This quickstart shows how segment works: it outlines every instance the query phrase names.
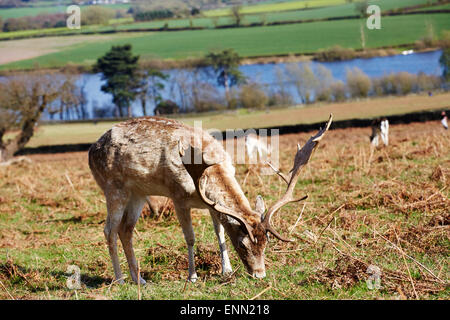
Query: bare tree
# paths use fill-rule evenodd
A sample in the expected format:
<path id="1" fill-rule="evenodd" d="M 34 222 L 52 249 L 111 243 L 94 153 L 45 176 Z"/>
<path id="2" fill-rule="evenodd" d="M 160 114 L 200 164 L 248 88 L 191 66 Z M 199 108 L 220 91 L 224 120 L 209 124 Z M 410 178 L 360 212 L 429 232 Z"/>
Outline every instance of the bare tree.
<path id="1" fill-rule="evenodd" d="M 231 9 L 231 15 L 234 21 L 235 25 L 239 27 L 241 25 L 243 16 L 242 15 L 242 6 L 240 5 L 233 5 Z"/>
<path id="2" fill-rule="evenodd" d="M 59 97 L 62 83 L 56 80 L 53 74 L 28 74 L 25 76 L 16 76 L 9 78 L 5 81 L 0 83 L 0 162 L 6 161 L 14 156 L 15 153 L 26 145 L 33 135 L 35 127 L 42 114 L 47 107 Z M 11 133 L 10 137 L 6 139 L 6 133 Z"/>
<path id="3" fill-rule="evenodd" d="M 304 63 L 298 64 L 293 62 L 288 69 L 288 74 L 291 80 L 295 86 L 300 97 L 305 104 L 310 103 L 312 94 L 316 87 L 317 89 L 318 81 L 314 73 L 311 68 L 310 63 Z"/>

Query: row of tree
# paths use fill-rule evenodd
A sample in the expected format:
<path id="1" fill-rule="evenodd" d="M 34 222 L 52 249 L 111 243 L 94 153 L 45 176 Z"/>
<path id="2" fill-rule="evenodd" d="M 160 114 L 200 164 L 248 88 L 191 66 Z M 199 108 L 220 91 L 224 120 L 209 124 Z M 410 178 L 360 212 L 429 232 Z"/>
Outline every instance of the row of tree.
<path id="1" fill-rule="evenodd" d="M 334 79 L 330 70 L 320 64 L 313 70 L 311 63 L 292 63 L 284 68 L 278 67 L 276 71 L 275 80 L 270 87 L 248 80 L 239 69 L 240 57 L 234 50 L 229 49 L 218 52 L 211 52 L 206 55 L 202 67 L 180 70 L 168 80 L 169 76 L 159 70 L 138 68 L 139 56 L 133 56 L 131 45 L 114 46 L 113 48 L 96 62 L 94 70 L 102 74 L 105 83 L 102 87 L 103 91 L 112 95 L 116 111 L 115 116 L 132 116 L 131 103 L 136 100 L 141 101 L 143 115 L 148 115 L 148 100 L 159 113 L 196 112 L 244 107 L 249 108 L 263 108 L 269 106 L 291 105 L 298 101 L 307 104 L 317 101 L 339 102 L 347 99 L 389 95 L 402 95 L 438 89 L 444 85 L 441 77 L 423 74 L 416 75 L 405 72 L 386 75 L 372 79 L 357 68 L 347 71 L 346 82 Z M 449 49 L 445 49 L 440 61 L 444 67 L 444 78 L 448 76 L 448 63 Z M 166 85 L 170 85 L 171 101 L 163 100 L 161 94 Z M 218 91 L 218 87 L 224 88 L 224 95 Z M 298 99 L 294 99 L 293 92 L 297 93 Z M 179 106 L 173 101 L 178 100 Z"/>
<path id="2" fill-rule="evenodd" d="M 106 81 L 101 90 L 112 95 L 114 104 L 117 109 L 116 115 L 122 117 L 126 115 L 132 117 L 131 103 L 137 99 L 141 101 L 144 115 L 147 115 L 147 105 L 148 97 L 153 102 L 155 107 L 162 113 L 174 113 L 168 110 L 176 111 L 181 108 L 173 108 L 173 102 L 163 101 L 160 93 L 164 88 L 164 83 L 168 76 L 159 70 L 153 69 L 142 69 L 138 68 L 138 64 L 139 56 L 133 56 L 131 45 L 113 46 L 110 51 L 103 56 L 99 58 L 94 66 L 93 70 L 102 74 L 102 79 Z M 210 68 L 204 68 L 208 74 L 214 73 L 214 76 L 217 80 L 218 85 L 225 87 L 226 106 L 229 107 L 231 102 L 230 87 L 245 82 L 245 78 L 239 69 L 240 56 L 233 50 L 225 50 L 218 53 L 211 52 L 205 58 L 205 63 Z M 199 97 L 202 87 L 208 89 L 213 90 L 212 86 L 197 80 L 195 86 L 191 88 L 196 111 L 204 111 L 200 104 Z M 185 78 L 176 83 L 180 97 L 183 111 L 188 111 L 186 96 L 187 89 Z M 209 98 L 205 102 L 215 104 Z M 193 74 L 199 76 L 199 70 Z"/>

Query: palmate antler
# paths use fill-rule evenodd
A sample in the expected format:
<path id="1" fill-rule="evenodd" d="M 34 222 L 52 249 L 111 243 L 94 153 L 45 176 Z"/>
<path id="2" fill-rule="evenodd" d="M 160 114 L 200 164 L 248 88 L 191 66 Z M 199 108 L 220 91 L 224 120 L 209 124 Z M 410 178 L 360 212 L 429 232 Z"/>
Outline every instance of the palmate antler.
<path id="1" fill-rule="evenodd" d="M 298 150 L 294 159 L 294 164 L 289 177 L 283 174 L 269 163 L 269 165 L 287 184 L 287 189 L 284 195 L 275 203 L 269 208 L 263 219 L 262 223 L 266 231 L 270 232 L 277 238 L 283 241 L 289 242 L 290 240 L 282 236 L 276 231 L 274 229 L 271 224 L 271 216 L 283 206 L 289 203 L 302 201 L 308 197 L 296 198 L 293 197 L 293 192 L 299 177 L 300 169 L 307 164 L 313 152 L 324 135 L 329 128 L 332 122 L 332 114 L 330 114 L 329 120 L 323 129 L 320 129 L 318 133 L 310 138 L 302 148 L 298 145 Z"/>

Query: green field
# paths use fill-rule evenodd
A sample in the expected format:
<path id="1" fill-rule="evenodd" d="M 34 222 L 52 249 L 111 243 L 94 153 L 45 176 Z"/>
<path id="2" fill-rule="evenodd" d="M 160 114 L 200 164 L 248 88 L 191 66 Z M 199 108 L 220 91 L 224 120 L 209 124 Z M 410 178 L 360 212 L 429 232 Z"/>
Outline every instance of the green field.
<path id="1" fill-rule="evenodd" d="M 121 31 L 135 29 L 143 29 L 162 28 L 167 24 L 167 28 L 185 28 L 192 27 L 213 28 L 217 26 L 222 26 L 231 25 L 234 23 L 230 16 L 215 16 L 209 17 L 205 14 L 208 17 L 198 17 L 190 19 L 169 19 L 134 23 L 129 20 L 121 20 L 115 19 L 111 20 L 109 25 L 103 26 L 83 26 L 80 31 L 69 30 L 66 28 L 31 30 L 18 31 L 14 32 L 0 33 L 0 39 L 5 38 L 17 38 L 32 37 L 38 35 L 71 34 L 76 33 L 115 31 Z M 288 21 L 296 21 L 316 19 L 324 19 L 334 17 L 342 17 L 356 15 L 354 3 L 325 7 L 320 7 L 312 9 L 275 12 L 266 12 L 254 14 L 244 14 L 242 21 L 243 25 L 255 23 L 270 23 Z M 376 3 L 384 11 L 417 5 L 426 4 L 428 0 L 373 0 L 369 3 Z M 429 10 L 436 8 L 432 7 Z"/>
<path id="2" fill-rule="evenodd" d="M 100 36 L 99 41 L 94 44 L 79 44 L 62 48 L 59 52 L 48 54 L 35 58 L 2 65 L 1 69 L 20 69 L 32 68 L 37 64 L 42 67 L 59 67 L 69 63 L 85 65 L 90 65 L 113 45 L 129 43 L 133 45 L 133 50 L 144 59 L 184 59 L 190 57 L 203 57 L 208 51 L 229 48 L 233 48 L 243 57 L 267 56 L 312 53 L 338 44 L 344 47 L 357 49 L 361 48 L 360 39 L 360 20 L 342 20 L 340 21 L 320 22 L 262 27 L 191 31 L 144 33 L 114 40 L 102 41 Z M 432 24 L 435 35 L 441 35 L 442 30 L 450 30 L 450 21 L 447 14 L 385 17 L 382 22 L 382 30 L 366 31 L 366 48 L 372 48 L 410 44 L 423 37 L 427 34 L 427 25 Z M 60 41 L 58 37 L 41 39 L 45 42 Z"/>
<path id="3" fill-rule="evenodd" d="M 300 1 L 292 1 L 276 3 L 260 4 L 245 6 L 242 7 L 241 12 L 243 14 L 249 14 L 270 12 L 294 10 L 310 8 L 330 6 L 344 4 L 347 0 L 320 0 L 306 1 L 302 0 Z M 204 15 L 209 16 L 225 16 L 231 14 L 230 8 L 224 8 L 222 9 L 218 9 L 206 11 L 205 10 Z"/>

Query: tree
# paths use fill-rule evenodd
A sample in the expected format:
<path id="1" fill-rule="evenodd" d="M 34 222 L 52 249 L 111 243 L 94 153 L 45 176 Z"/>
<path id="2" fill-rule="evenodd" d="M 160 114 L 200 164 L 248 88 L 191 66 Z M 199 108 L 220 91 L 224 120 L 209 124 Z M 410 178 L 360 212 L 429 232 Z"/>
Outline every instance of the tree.
<path id="1" fill-rule="evenodd" d="M 308 62 L 299 64 L 295 63 L 291 64 L 288 69 L 288 74 L 291 80 L 294 84 L 300 97 L 305 104 L 310 103 L 313 91 L 317 88 L 318 84 L 318 80 L 315 75 L 311 68 L 311 64 Z"/>
<path id="2" fill-rule="evenodd" d="M 142 80 L 140 85 L 139 90 L 138 96 L 141 102 L 142 110 L 145 117 L 147 114 L 146 106 L 147 104 L 147 97 L 149 97 L 153 100 L 155 107 L 161 100 L 160 91 L 164 89 L 165 86 L 163 81 L 168 79 L 168 75 L 165 74 L 159 70 L 150 68 L 151 69 L 146 70 L 141 73 Z"/>
<path id="3" fill-rule="evenodd" d="M 13 157 L 15 153 L 24 147 L 33 136 L 35 127 L 45 109 L 51 105 L 59 96 L 62 84 L 58 80 L 50 74 L 45 75 L 39 74 L 29 74 L 26 76 L 14 76 L 0 82 L 0 162 L 6 161 Z M 6 140 L 6 133 L 16 132 L 13 136 Z"/>
<path id="4" fill-rule="evenodd" d="M 368 96 L 372 85 L 371 79 L 361 70 L 356 67 L 351 70 L 347 70 L 346 78 L 347 80 L 347 84 L 350 93 L 353 98 L 366 97 Z"/>
<path id="5" fill-rule="evenodd" d="M 446 82 L 450 81 L 450 48 L 445 48 L 443 51 L 439 61 L 443 68 L 443 77 Z"/>
<path id="6" fill-rule="evenodd" d="M 369 5 L 368 0 L 362 0 L 355 3 L 355 10 L 357 14 L 361 17 L 363 17 L 367 16 L 367 9 Z"/>
<path id="7" fill-rule="evenodd" d="M 230 100 L 230 87 L 241 83 L 245 83 L 246 79 L 239 69 L 240 58 L 237 52 L 232 49 L 226 49 L 221 52 L 217 53 L 212 52 L 206 55 L 206 62 L 211 65 L 217 77 L 217 82 L 219 86 L 223 86 L 225 89 L 227 104 L 229 104 Z"/>
<path id="8" fill-rule="evenodd" d="M 242 19 L 242 6 L 240 5 L 233 5 L 231 9 L 231 15 L 234 21 L 236 26 L 238 27 L 241 25 Z"/>
<path id="9" fill-rule="evenodd" d="M 116 105 L 119 116 L 123 118 L 123 109 L 127 109 L 128 117 L 132 117 L 131 107 L 131 103 L 136 97 L 139 91 L 141 81 L 141 77 L 137 70 L 139 56 L 132 56 L 132 46 L 128 44 L 121 46 L 112 46 L 111 50 L 97 60 L 97 62 L 94 66 L 94 72 L 102 72 L 102 79 L 107 81 L 106 84 L 102 85 L 101 90 L 104 92 L 112 94 L 114 104 Z"/>

